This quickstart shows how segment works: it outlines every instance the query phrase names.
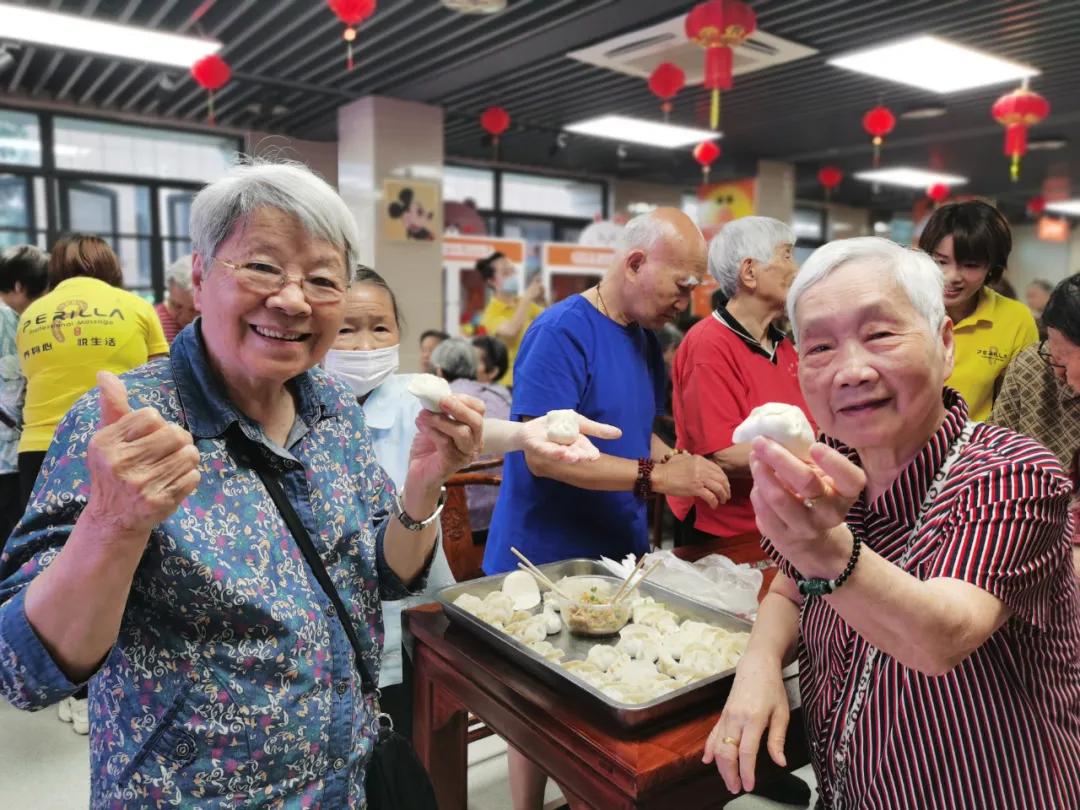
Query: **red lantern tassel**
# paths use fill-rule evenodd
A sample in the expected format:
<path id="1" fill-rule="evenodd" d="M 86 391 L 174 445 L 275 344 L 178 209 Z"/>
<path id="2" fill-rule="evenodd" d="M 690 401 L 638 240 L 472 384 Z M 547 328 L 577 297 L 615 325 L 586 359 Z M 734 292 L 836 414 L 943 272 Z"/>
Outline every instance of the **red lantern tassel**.
<path id="1" fill-rule="evenodd" d="M 211 89 L 208 92 L 208 109 L 209 113 L 208 118 L 209 125 L 216 125 L 215 104 L 215 91 Z"/>
<path id="2" fill-rule="evenodd" d="M 354 68 L 354 49 L 353 44 L 357 36 L 357 33 L 354 27 L 350 25 L 346 29 L 343 36 L 347 44 L 347 69 L 351 72 Z"/>
<path id="3" fill-rule="evenodd" d="M 1021 157 L 1026 154 L 1027 144 L 1027 127 L 1022 124 L 1015 124 L 1006 128 L 1005 153 L 1012 157 L 1010 169 L 1010 175 L 1013 182 L 1018 182 L 1019 174 Z"/>
<path id="4" fill-rule="evenodd" d="M 880 164 L 880 154 L 882 142 L 882 138 L 879 136 L 873 138 L 873 167 L 878 168 Z"/>
<path id="5" fill-rule="evenodd" d="M 711 47 L 706 50 L 705 78 L 704 83 L 705 88 L 712 91 L 712 101 L 710 123 L 713 130 L 718 130 L 720 119 L 720 92 L 730 90 L 732 86 L 733 55 L 731 49 L 726 47 Z"/>

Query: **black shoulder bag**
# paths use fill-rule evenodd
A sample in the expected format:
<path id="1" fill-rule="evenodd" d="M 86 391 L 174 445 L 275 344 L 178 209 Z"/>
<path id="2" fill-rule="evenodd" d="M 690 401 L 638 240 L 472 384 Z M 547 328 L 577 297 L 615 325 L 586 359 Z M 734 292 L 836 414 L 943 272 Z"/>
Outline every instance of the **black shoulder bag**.
<path id="1" fill-rule="evenodd" d="M 427 772 L 409 741 L 394 731 L 391 717 L 380 712 L 378 687 L 371 679 L 363 662 L 362 649 L 351 616 L 332 581 L 305 527 L 289 501 L 279 481 L 261 469 L 255 469 L 269 493 L 320 586 L 331 602 L 354 650 L 357 669 L 360 675 L 363 695 L 372 695 L 377 719 L 378 735 L 371 760 L 366 768 L 365 785 L 368 807 L 372 810 L 438 810 L 434 788 Z"/>

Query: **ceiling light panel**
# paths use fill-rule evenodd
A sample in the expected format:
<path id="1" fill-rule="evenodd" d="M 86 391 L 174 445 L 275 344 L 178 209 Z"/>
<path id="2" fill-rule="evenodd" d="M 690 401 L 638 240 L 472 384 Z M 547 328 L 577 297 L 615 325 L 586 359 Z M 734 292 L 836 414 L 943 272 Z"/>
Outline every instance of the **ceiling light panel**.
<path id="1" fill-rule="evenodd" d="M 189 68 L 198 60 L 221 49 L 221 43 L 213 40 L 157 31 L 151 29 L 102 21 L 78 15 L 64 14 L 27 7 L 0 3 L 0 35 L 4 39 L 124 59 Z"/>
<path id="2" fill-rule="evenodd" d="M 564 129 L 572 133 L 624 142 L 669 149 L 675 149 L 718 138 L 719 134 L 710 130 L 698 129 L 650 120 L 614 115 L 609 115 L 568 124 Z"/>
<path id="3" fill-rule="evenodd" d="M 934 184 L 941 183 L 951 187 L 966 184 L 968 179 L 961 176 L 912 167 L 892 167 L 887 168 L 863 171 L 854 173 L 854 178 L 861 181 L 884 185 L 888 185 L 923 190 Z"/>
<path id="4" fill-rule="evenodd" d="M 1046 206 L 1046 211 L 1066 215 L 1080 217 L 1080 199 L 1071 199 L 1062 201 L 1052 202 L 1048 202 Z"/>
<path id="5" fill-rule="evenodd" d="M 830 65 L 929 91 L 943 94 L 1017 81 L 1039 75 L 1039 71 L 1031 66 L 1013 62 L 933 36 L 918 36 L 842 55 L 827 61 Z"/>

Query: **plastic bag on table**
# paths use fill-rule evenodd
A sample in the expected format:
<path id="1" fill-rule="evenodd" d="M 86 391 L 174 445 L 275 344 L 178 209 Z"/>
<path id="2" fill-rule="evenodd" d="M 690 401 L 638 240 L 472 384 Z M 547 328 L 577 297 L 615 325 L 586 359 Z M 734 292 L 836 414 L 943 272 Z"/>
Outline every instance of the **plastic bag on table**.
<path id="1" fill-rule="evenodd" d="M 745 564 L 737 564 L 719 554 L 709 555 L 692 564 L 680 559 L 668 549 L 649 553 L 642 569 L 647 572 L 658 560 L 662 565 L 649 577 L 649 581 L 716 608 L 752 619 L 756 617 L 759 592 L 763 582 L 762 571 Z M 628 555 L 621 563 L 601 557 L 603 563 L 616 575 L 624 578 L 630 575 L 636 564 L 635 555 Z"/>

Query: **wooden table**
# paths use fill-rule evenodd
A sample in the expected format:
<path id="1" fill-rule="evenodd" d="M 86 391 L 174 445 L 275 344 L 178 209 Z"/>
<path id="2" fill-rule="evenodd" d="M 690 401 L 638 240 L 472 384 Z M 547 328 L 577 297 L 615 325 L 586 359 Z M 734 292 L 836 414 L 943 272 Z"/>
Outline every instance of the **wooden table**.
<path id="1" fill-rule="evenodd" d="M 701 764 L 705 742 L 719 716 L 726 693 L 719 689 L 710 714 L 675 717 L 669 724 L 639 733 L 623 730 L 591 707 L 559 695 L 556 691 L 465 631 L 450 624 L 437 604 L 407 610 L 403 615 L 404 628 L 415 636 L 414 693 L 414 741 L 419 755 L 431 775 L 441 810 L 465 810 L 467 803 L 467 718 L 470 711 L 557 781 L 573 810 L 628 810 L 632 808 L 719 808 L 732 799 L 715 767 Z M 808 761 L 801 711 L 793 712 L 785 749 L 790 770 L 802 767 Z M 760 784 L 774 779 L 780 772 L 763 750 L 758 765 Z"/>

